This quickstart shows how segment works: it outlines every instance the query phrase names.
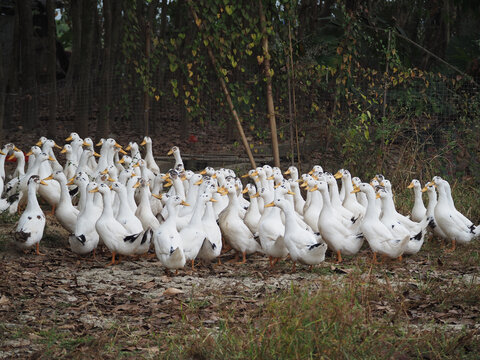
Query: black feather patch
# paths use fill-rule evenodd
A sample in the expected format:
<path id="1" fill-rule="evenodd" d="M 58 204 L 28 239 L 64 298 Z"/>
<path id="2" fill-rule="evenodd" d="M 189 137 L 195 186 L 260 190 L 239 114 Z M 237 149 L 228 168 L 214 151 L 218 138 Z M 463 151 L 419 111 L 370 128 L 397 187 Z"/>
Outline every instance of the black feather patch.
<path id="1" fill-rule="evenodd" d="M 473 224 L 468 228 L 470 229 L 470 233 L 474 233 L 474 232 L 476 228 L 477 227 Z"/>
<path id="2" fill-rule="evenodd" d="M 148 231 L 145 231 L 141 241 L 141 244 L 144 244 L 147 240 L 149 236 L 149 233 L 152 231 L 149 229 L 146 230 Z"/>
<path id="3" fill-rule="evenodd" d="M 314 244 L 310 246 L 309 246 L 308 250 L 311 250 L 317 247 L 322 245 L 322 243 L 316 243 L 318 244 Z"/>
<path id="4" fill-rule="evenodd" d="M 20 242 L 25 243 L 28 239 L 30 237 L 31 233 L 27 233 L 23 231 L 19 231 L 14 233 L 14 239 L 18 242 Z"/>
<path id="5" fill-rule="evenodd" d="M 137 239 L 140 234 L 140 233 L 138 234 L 130 235 L 125 237 L 124 240 L 124 242 L 128 242 L 132 243 Z"/>
<path id="6" fill-rule="evenodd" d="M 170 249 L 170 255 L 172 255 L 175 250 L 172 246 Z"/>
<path id="7" fill-rule="evenodd" d="M 215 250 L 216 248 L 217 247 L 215 243 L 211 243 L 212 249 Z"/>
<path id="8" fill-rule="evenodd" d="M 81 234 L 83 235 L 77 236 L 76 235 L 76 239 L 81 243 L 83 244 L 81 245 L 84 245 L 86 241 L 85 235 Z"/>
<path id="9" fill-rule="evenodd" d="M 413 237 L 410 239 L 413 240 L 420 241 L 422 237 L 422 231 L 421 231 Z"/>
<path id="10" fill-rule="evenodd" d="M 18 200 L 19 196 L 19 193 L 16 193 L 12 195 L 7 198 L 7 202 L 11 204 Z"/>
<path id="11" fill-rule="evenodd" d="M 352 224 L 353 224 L 357 221 L 359 217 L 355 218 L 353 215 L 351 219 Z"/>
<path id="12" fill-rule="evenodd" d="M 69 191 L 70 196 L 72 196 L 72 197 L 78 193 L 78 186 L 74 188 L 73 188 L 70 190 Z"/>
<path id="13" fill-rule="evenodd" d="M 322 234 L 319 232 L 315 232 L 314 235 L 318 237 L 319 236 Z"/>
<path id="14" fill-rule="evenodd" d="M 428 222 L 428 226 L 429 226 L 433 229 L 437 226 L 433 217 L 430 217 L 429 220 L 427 218 Z"/>

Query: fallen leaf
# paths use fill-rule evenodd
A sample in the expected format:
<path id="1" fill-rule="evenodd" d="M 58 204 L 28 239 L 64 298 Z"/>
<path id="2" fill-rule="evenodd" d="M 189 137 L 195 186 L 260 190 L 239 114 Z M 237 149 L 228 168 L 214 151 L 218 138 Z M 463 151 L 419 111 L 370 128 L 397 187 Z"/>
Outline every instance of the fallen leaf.
<path id="1" fill-rule="evenodd" d="M 174 296 L 178 294 L 182 294 L 185 292 L 181 290 L 176 288 L 168 288 L 164 291 L 163 295 L 168 296 Z"/>
<path id="2" fill-rule="evenodd" d="M 10 301 L 4 294 L 0 299 L 0 305 L 6 305 L 10 303 Z"/>

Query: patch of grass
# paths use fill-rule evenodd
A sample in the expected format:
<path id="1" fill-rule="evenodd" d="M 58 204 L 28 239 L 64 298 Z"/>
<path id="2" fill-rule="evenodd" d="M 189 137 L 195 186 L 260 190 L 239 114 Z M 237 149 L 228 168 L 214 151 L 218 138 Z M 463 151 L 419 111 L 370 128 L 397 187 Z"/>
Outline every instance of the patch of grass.
<path id="1" fill-rule="evenodd" d="M 326 283 L 319 291 L 311 292 L 292 286 L 291 290 L 276 295 L 256 310 L 249 312 L 248 319 L 237 312 L 225 313 L 222 321 L 217 322 L 217 329 L 201 328 L 182 335 L 169 335 L 162 347 L 166 358 L 174 358 L 180 353 L 187 357 L 203 359 L 232 358 L 240 359 L 289 358 L 376 358 L 381 359 L 395 357 L 402 355 L 408 358 L 428 354 L 428 358 L 475 358 L 480 348 L 475 331 L 466 329 L 455 333 L 443 333 L 444 329 L 425 326 L 419 331 L 409 325 L 409 319 L 406 313 L 408 306 L 403 295 L 405 288 L 402 284 L 397 288 L 386 282 L 368 281 L 355 275 L 346 277 L 344 287 Z M 441 304 L 450 296 L 453 302 L 463 295 L 452 297 L 453 292 L 433 300 Z M 480 291 L 472 288 L 466 292 L 473 292 L 470 298 L 475 302 Z M 383 304 L 379 309 L 388 308 L 387 312 L 378 311 L 374 306 L 379 303 Z M 419 289 L 420 294 L 425 290 Z M 417 296 L 423 297 L 425 293 Z"/>

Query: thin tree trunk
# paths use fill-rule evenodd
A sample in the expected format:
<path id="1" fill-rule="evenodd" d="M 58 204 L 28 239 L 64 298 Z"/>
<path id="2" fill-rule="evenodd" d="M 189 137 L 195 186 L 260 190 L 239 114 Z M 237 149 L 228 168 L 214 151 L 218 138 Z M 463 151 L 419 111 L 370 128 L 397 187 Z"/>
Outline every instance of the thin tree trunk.
<path id="1" fill-rule="evenodd" d="M 22 73 L 21 77 L 22 97 L 22 123 L 31 129 L 34 129 L 38 122 L 37 113 L 37 95 L 36 68 L 33 43 L 33 29 L 32 4 L 31 0 L 26 0 L 22 1 L 17 1 L 17 9 L 19 17 L 19 23 L 21 47 L 21 69 Z"/>
<path id="2" fill-rule="evenodd" d="M 256 168 L 256 164 L 249 146 L 249 144 L 242 127 L 241 121 L 236 111 L 232 100 L 227 86 L 225 80 L 218 70 L 216 60 L 214 55 L 210 47 L 206 46 L 208 54 L 214 69 L 217 74 L 223 91 L 233 117 L 235 120 L 241 139 L 250 161 L 252 168 Z M 194 9 L 192 0 L 188 0 L 189 7 L 199 30 L 202 31 L 201 22 L 196 13 Z"/>
<path id="3" fill-rule="evenodd" d="M 78 127 L 78 132 L 81 137 L 88 137 L 89 110 L 89 91 L 90 79 L 93 42 L 94 21 L 96 8 L 96 0 L 83 1 L 82 18 L 82 38 L 81 45 L 82 61 L 79 70 L 81 75 L 78 81 L 78 89 L 76 93 L 75 116 Z"/>
<path id="4" fill-rule="evenodd" d="M 4 58 L 2 48 L 2 44 L 0 41 L 0 144 L 4 143 L 3 129 L 4 121 L 5 102 L 6 96 L 7 82 L 7 78 L 6 73 L 4 69 Z"/>
<path id="5" fill-rule="evenodd" d="M 264 60 L 264 67 L 266 79 L 267 89 L 267 102 L 268 114 L 271 132 L 272 150 L 274 161 L 274 166 L 280 167 L 280 161 L 278 144 L 277 133 L 276 121 L 275 116 L 275 111 L 273 99 L 272 80 L 272 76 L 270 64 L 270 56 L 268 46 L 268 37 L 266 25 L 266 20 L 263 8 L 262 0 L 259 0 L 259 12 L 261 25 L 262 37 L 262 44 Z"/>
<path id="6" fill-rule="evenodd" d="M 56 136 L 56 125 L 55 127 L 57 107 L 56 74 L 56 35 L 55 12 L 54 0 L 47 0 L 46 3 L 47 27 L 48 35 L 48 59 L 47 64 L 48 82 L 50 83 L 49 104 L 49 114 L 47 130 L 47 137 L 54 139 Z"/>
<path id="7" fill-rule="evenodd" d="M 99 116 L 97 120 L 97 132 L 96 134 L 97 138 L 107 138 L 110 130 L 110 107 L 111 99 L 112 77 L 112 48 L 112 0 L 103 0 L 104 33 L 104 46 L 101 76 L 101 90 L 102 96 L 99 102 L 100 110 Z"/>
<path id="8" fill-rule="evenodd" d="M 144 91 L 144 102 L 143 106 L 144 108 L 143 131 L 144 136 L 149 136 L 149 121 L 150 103 L 150 99 L 149 90 L 147 87 Z M 150 64 L 149 60 L 150 56 L 150 31 L 151 31 L 149 22 L 147 22 L 145 30 L 146 42 L 145 48 L 146 64 L 146 71 L 148 75 L 150 72 Z"/>
<path id="9" fill-rule="evenodd" d="M 82 22 L 82 4 L 80 0 L 70 0 L 70 14 L 72 25 L 72 50 L 67 73 L 66 78 L 66 82 L 71 85 L 78 79 L 79 69 L 82 56 L 81 55 Z"/>

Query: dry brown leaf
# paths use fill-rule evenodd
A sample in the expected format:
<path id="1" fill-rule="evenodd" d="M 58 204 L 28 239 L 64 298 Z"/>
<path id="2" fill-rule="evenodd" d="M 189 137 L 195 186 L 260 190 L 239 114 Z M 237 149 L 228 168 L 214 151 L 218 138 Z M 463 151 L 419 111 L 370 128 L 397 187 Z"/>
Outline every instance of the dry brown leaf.
<path id="1" fill-rule="evenodd" d="M 166 296 L 174 296 L 179 294 L 183 294 L 185 292 L 181 290 L 176 288 L 168 288 L 164 291 L 163 295 Z"/>
<path id="2" fill-rule="evenodd" d="M 0 299 L 0 305 L 6 305 L 10 303 L 10 301 L 4 294 Z"/>

